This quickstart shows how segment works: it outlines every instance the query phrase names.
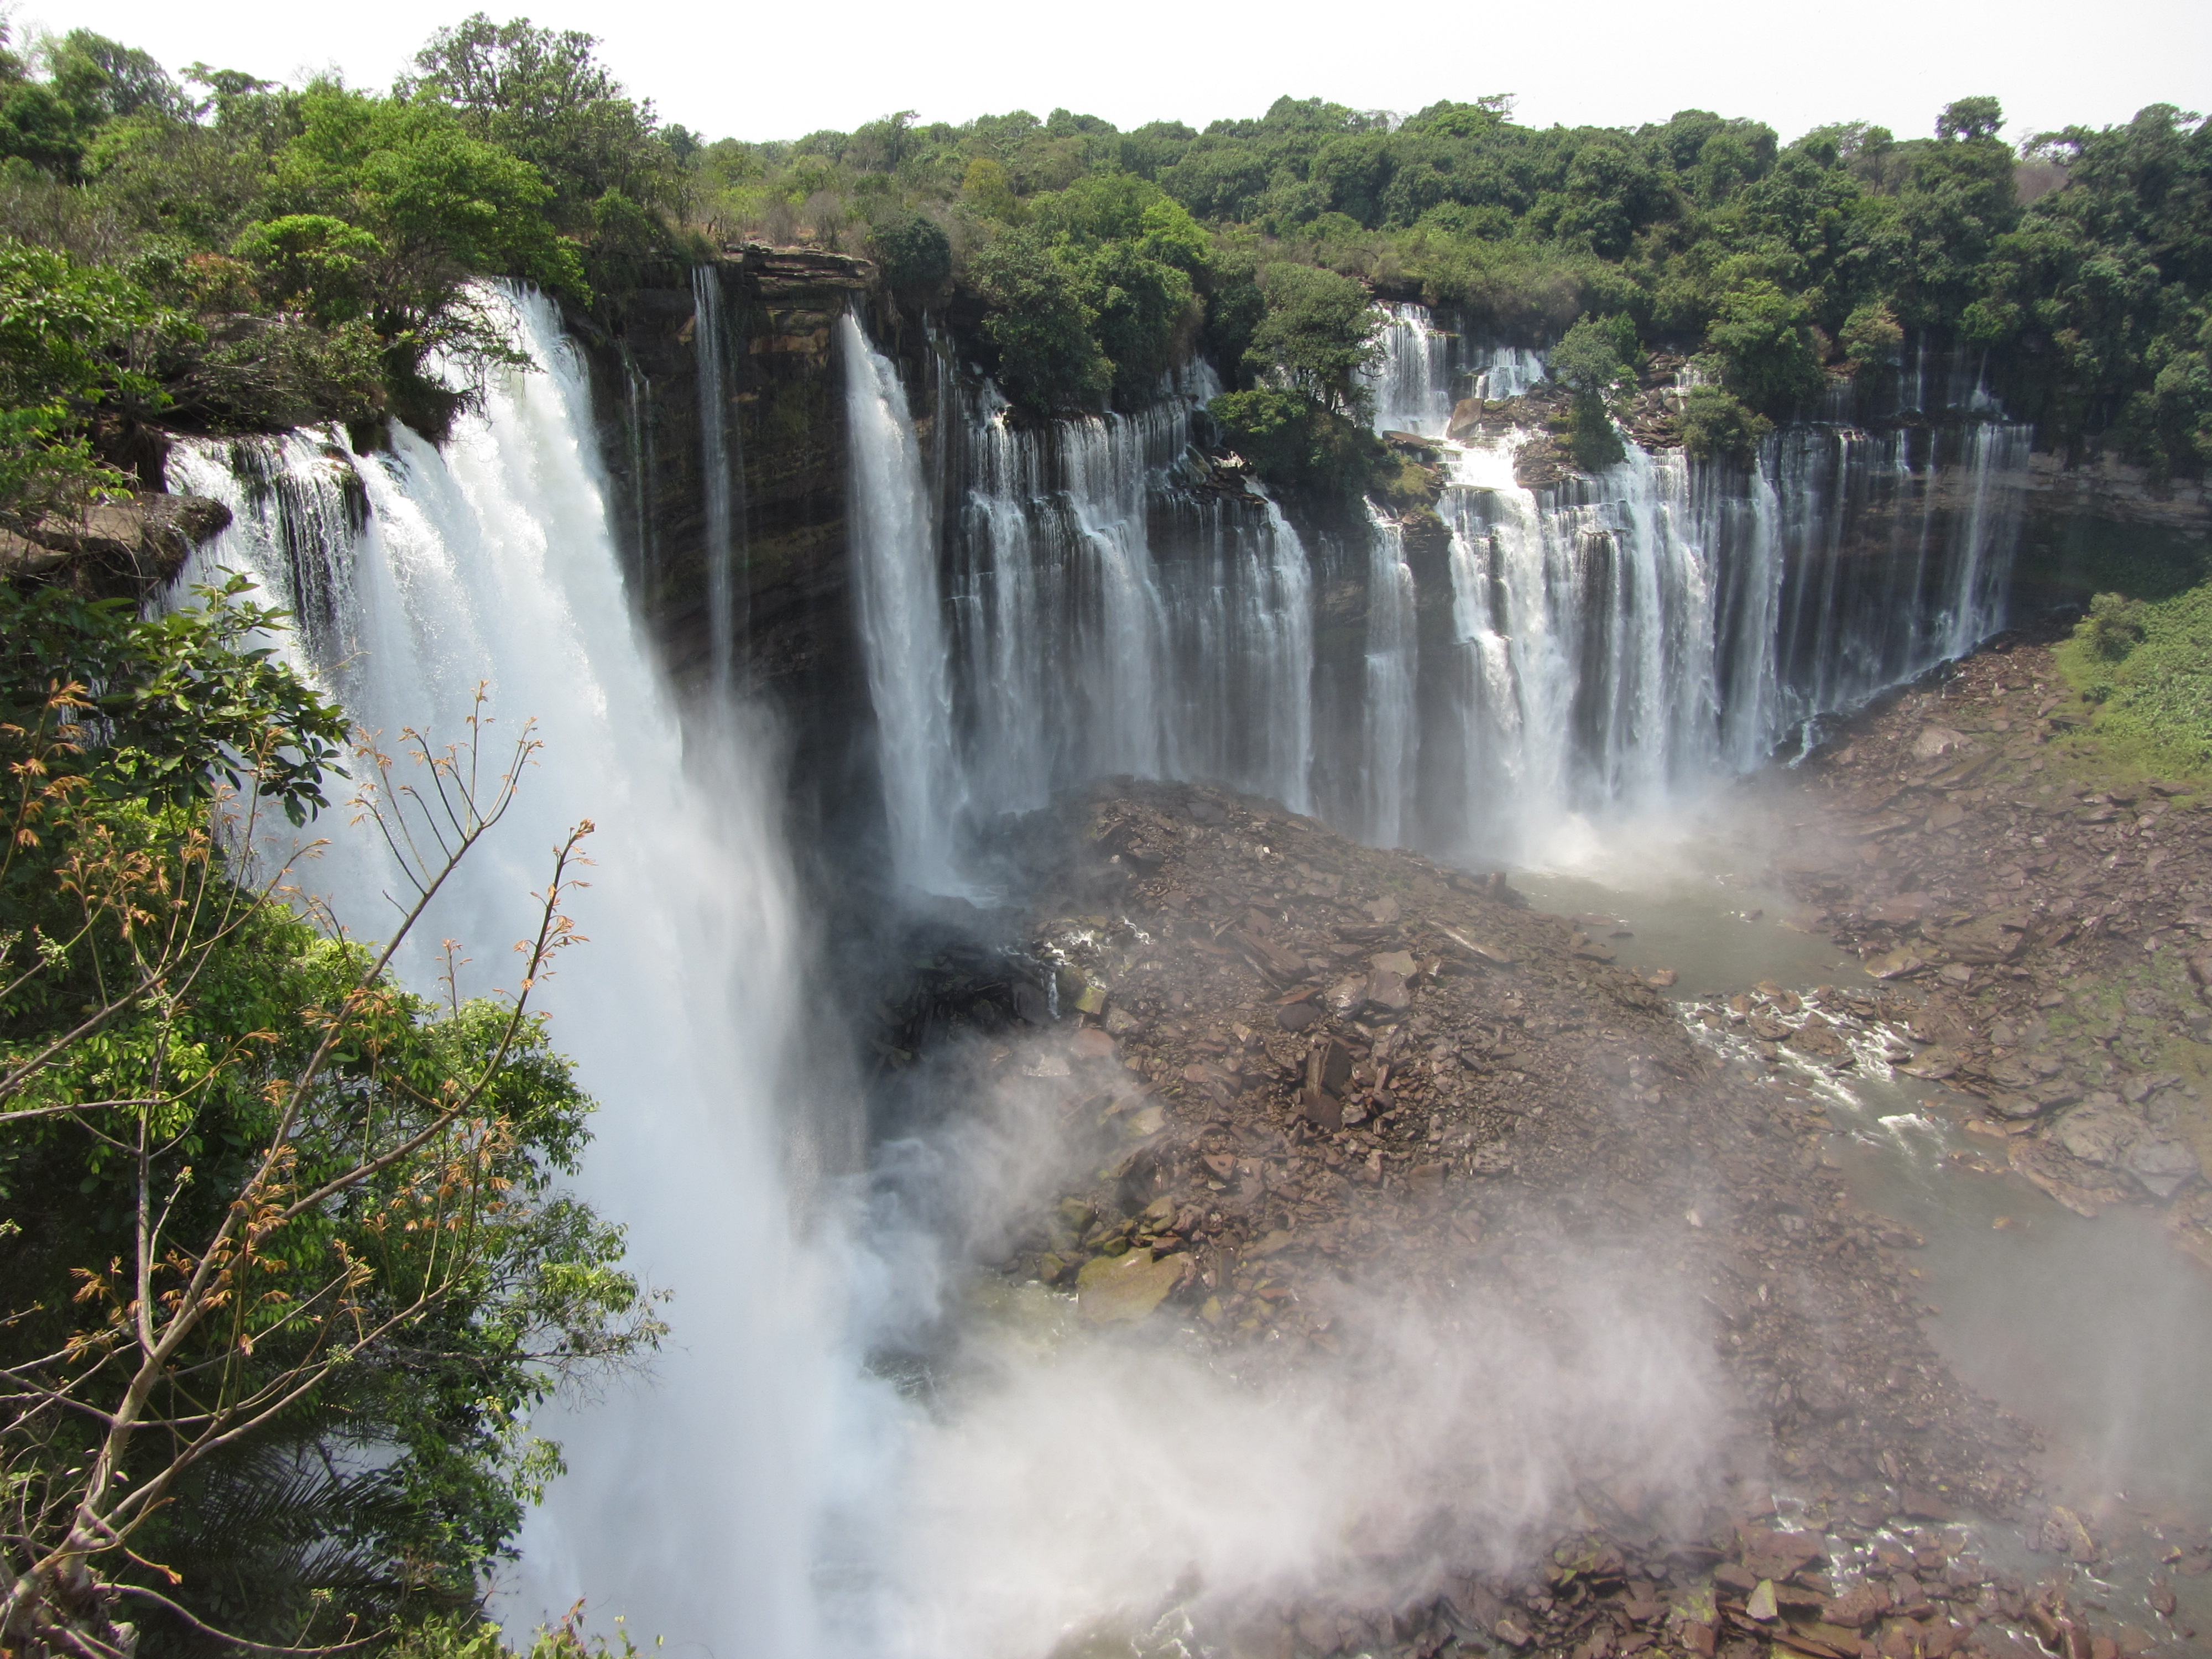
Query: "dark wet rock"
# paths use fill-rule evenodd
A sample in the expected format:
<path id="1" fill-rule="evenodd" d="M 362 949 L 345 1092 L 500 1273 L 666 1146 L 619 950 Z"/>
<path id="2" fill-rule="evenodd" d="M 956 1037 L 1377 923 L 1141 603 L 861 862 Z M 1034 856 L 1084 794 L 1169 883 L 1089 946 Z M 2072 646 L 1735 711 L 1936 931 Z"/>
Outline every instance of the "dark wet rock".
<path id="1" fill-rule="evenodd" d="M 2180 1187 L 2201 1174 L 2197 1153 L 2185 1143 L 2178 1139 L 2157 1139 L 2148 1136 L 2135 1142 L 2125 1153 L 2124 1166 L 2148 1192 L 2160 1200 L 2172 1198 Z"/>
<path id="2" fill-rule="evenodd" d="M 1078 1311 L 1085 1322 L 1098 1324 L 1139 1322 L 1147 1317 L 1186 1280 L 1192 1265 L 1188 1257 L 1179 1255 L 1155 1256 L 1150 1249 L 1132 1249 L 1118 1255 L 1098 1255 L 1085 1265 L 1077 1276 Z"/>
<path id="3" fill-rule="evenodd" d="M 21 529 L 0 528 L 0 574 L 64 583 L 94 595 L 143 598 L 176 578 L 193 549 L 212 538 L 229 524 L 232 514 L 222 502 L 193 495 L 141 492 L 125 500 L 94 504 L 74 514 L 51 514 Z"/>

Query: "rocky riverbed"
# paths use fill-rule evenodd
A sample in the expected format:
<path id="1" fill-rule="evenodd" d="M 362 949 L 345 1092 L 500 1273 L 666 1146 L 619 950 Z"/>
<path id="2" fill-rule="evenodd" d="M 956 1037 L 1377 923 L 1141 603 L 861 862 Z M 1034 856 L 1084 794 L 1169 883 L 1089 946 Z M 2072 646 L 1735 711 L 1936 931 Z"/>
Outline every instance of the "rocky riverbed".
<path id="1" fill-rule="evenodd" d="M 1722 1421 L 1689 1468 L 1593 1425 L 1512 1557 L 1444 1532 L 1377 1597 L 1290 1594 L 1224 1609 L 1187 1595 L 1115 1629 L 1114 1650 L 1209 1647 L 1273 1659 L 1503 1650 L 1595 1659 L 1636 1652 L 2098 1658 L 2195 1647 L 2184 1585 L 2212 1565 L 2200 1517 L 2134 1534 L 2055 1480 L 2031 1430 L 1958 1382 L 1929 1343 L 1916 1234 L 1855 1201 L 1834 1153 L 1825 1083 L 1894 1072 L 1918 1080 L 1972 1137 L 1954 1167 L 2023 1176 L 2083 1215 L 2115 1204 L 2158 1208 L 2183 1247 L 2207 1250 L 2205 1004 L 2212 959 L 2206 816 L 2180 781 L 2115 782 L 2076 736 L 2084 720 L 2041 642 L 2017 637 L 1863 714 L 1802 767 L 1747 786 L 1741 805 L 1783 852 L 1757 878 L 1790 893 L 1786 927 L 1829 940 L 1857 965 L 1820 986 L 1686 987 L 1613 916 L 1544 915 L 1505 876 L 1358 846 L 1276 805 L 1208 787 L 1115 781 L 1008 828 L 997 851 L 1021 907 L 922 927 L 878 1012 L 886 1072 L 960 1051 L 979 1083 L 1004 1072 L 1053 1091 L 1064 1173 L 997 1229 L 980 1273 L 1069 1298 L 1077 1326 L 1195 1357 L 1247 1387 L 1362 1358 L 1374 1298 L 1442 1310 L 1468 1285 L 1541 1323 L 1600 1279 L 1706 1355 Z"/>
<path id="2" fill-rule="evenodd" d="M 1851 815 L 1828 841 L 1795 840 L 1784 873 L 1807 907 L 1797 925 L 1829 927 L 1872 969 L 1858 983 L 1679 1003 L 1668 973 L 1626 968 L 1612 918 L 1540 914 L 1504 878 L 1356 845 L 1279 807 L 1211 787 L 1119 782 L 1025 821 L 1000 849 L 1028 908 L 929 939 L 880 1009 L 886 1069 L 949 1046 L 1052 1088 L 1077 1173 L 1009 1223 L 989 1273 L 1070 1297 L 1079 1324 L 1196 1354 L 1249 1385 L 1359 1357 L 1362 1300 L 1379 1284 L 1411 1303 L 1470 1283 L 1540 1321 L 1601 1275 L 1686 1330 L 1711 1364 L 1723 1421 L 1689 1477 L 1654 1482 L 1662 1459 L 1592 1425 L 1556 1503 L 1514 1560 L 1439 1547 L 1381 1604 L 1285 1596 L 1207 1632 L 1204 1606 L 1180 1602 L 1118 1633 L 1143 1650 L 1198 1636 L 1271 1656 L 1524 1650 L 1591 1658 L 1642 1650 L 1911 1655 L 2135 1652 L 2189 1640 L 2166 1581 L 2136 1585 L 2123 1618 L 2083 1575 L 2112 1571 L 2097 1522 L 2040 1486 L 2032 1431 L 1959 1383 L 1928 1343 L 1912 1232 L 1856 1205 L 1826 1151 L 1831 1124 L 1810 1082 L 1820 1067 L 1897 1065 L 1988 1090 L 1992 1149 L 2048 1146 L 2022 1165 L 2081 1195 L 2116 1190 L 2124 1164 L 2051 1170 L 2066 1109 L 2140 1106 L 2146 1135 L 2186 1082 L 2130 1090 L 2148 1028 L 2101 1069 L 2081 1055 L 2078 1103 L 2033 1092 L 2069 1069 L 2006 1090 L 1991 1069 L 2022 1050 L 1992 1025 L 2055 1018 L 2029 953 L 1985 905 L 1927 908 L 1925 934 L 1869 915 L 1898 893 L 1929 890 L 1918 858 L 1969 867 L 1948 842 L 1983 808 L 1994 885 L 2045 848 L 1995 858 L 2061 820 L 1990 777 L 1956 820 L 1939 792 L 1915 819 L 1893 799 L 2002 745 L 1954 689 L 1942 709 L 1961 742 L 1877 789 L 1866 781 L 1932 724 L 1930 705 L 1905 700 L 1869 717 L 1812 775 L 1781 785 L 1778 799 Z M 2050 949 L 2118 945 L 2110 889 L 2057 920 Z M 2063 844 L 2119 822 L 2069 793 Z M 2136 812 L 2127 823 L 2137 869 L 2166 814 Z M 2212 1554 L 2181 1549 L 2165 1571 L 2202 1571 Z"/>
<path id="3" fill-rule="evenodd" d="M 1873 981 L 1906 992 L 1917 1012 L 1886 1027 L 1907 1074 L 1943 1084 L 1992 1164 L 2008 1166 L 2084 1216 L 2119 1203 L 2159 1207 L 2179 1243 L 2212 1262 L 2212 1194 L 2202 1176 L 2212 1152 L 2212 1113 L 2206 1098 L 2212 1030 L 2212 813 L 2186 781 L 2118 779 L 2080 733 L 2086 714 L 2061 681 L 2046 643 L 2014 635 L 1930 684 L 1863 715 L 1805 769 L 1793 847 L 1778 872 L 1806 908 L 1796 920 L 1859 956 Z M 1773 1009 L 1707 1011 L 1707 1018 L 1747 1024 L 1760 1039 L 1826 1051 L 1820 1036 Z"/>

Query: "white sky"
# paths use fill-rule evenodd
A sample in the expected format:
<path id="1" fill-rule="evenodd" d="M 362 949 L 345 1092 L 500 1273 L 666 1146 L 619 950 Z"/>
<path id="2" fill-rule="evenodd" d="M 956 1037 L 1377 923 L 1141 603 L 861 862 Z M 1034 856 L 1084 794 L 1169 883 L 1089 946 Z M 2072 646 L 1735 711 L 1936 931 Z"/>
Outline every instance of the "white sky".
<path id="1" fill-rule="evenodd" d="M 1872 119 L 1905 137 L 1925 134 L 1945 101 L 1991 93 L 2002 100 L 2012 136 L 2065 124 L 2121 122 L 2147 103 L 2212 106 L 2212 3 L 2193 0 L 1768 0 L 1756 6 L 1717 0 L 1472 0 L 1376 5 L 1364 0 L 1139 0 L 1081 6 L 1041 0 L 842 0 L 842 3 L 687 4 L 668 0 L 18 0 L 16 31 L 89 26 L 179 67 L 196 58 L 280 80 L 334 66 L 356 85 L 386 84 L 433 29 L 475 9 L 593 33 L 629 90 L 709 137 L 784 138 L 913 107 L 927 120 L 1062 106 L 1129 127 L 1160 117 L 1191 122 L 1258 114 L 1281 93 L 1409 112 L 1438 99 L 1514 93 L 1522 121 L 1631 125 L 1695 106 L 1763 119 L 1788 137 L 1832 120 Z"/>

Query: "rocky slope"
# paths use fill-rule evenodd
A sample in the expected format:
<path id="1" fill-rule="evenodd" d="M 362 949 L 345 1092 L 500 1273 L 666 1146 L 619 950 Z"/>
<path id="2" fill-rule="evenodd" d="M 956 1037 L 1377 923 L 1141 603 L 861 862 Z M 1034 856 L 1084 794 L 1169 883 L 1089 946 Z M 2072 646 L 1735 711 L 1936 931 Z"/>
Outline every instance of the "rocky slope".
<path id="1" fill-rule="evenodd" d="M 1028 822 L 1005 850 L 1036 902 L 994 945 L 937 939 L 883 1003 L 878 1050 L 891 1071 L 945 1043 L 1053 1085 L 1086 1172 L 1020 1218 L 1000 1274 L 1059 1287 L 1091 1327 L 1146 1332 L 1250 1382 L 1358 1358 L 1360 1297 L 1472 1284 L 1544 1317 L 1607 1274 L 1690 1328 L 1714 1365 L 1729 1421 L 1694 1479 L 1657 1491 L 1648 1449 L 1593 1437 L 1542 1549 L 1510 1571 L 1444 1553 L 1417 1589 L 1382 1606 L 1294 1598 L 1241 1617 L 1230 1651 L 1294 1656 L 1478 1652 L 1886 1655 L 2135 1652 L 2182 1636 L 2093 1618 L 2060 1571 L 2031 1585 L 1985 1559 L 1974 1516 L 2027 1516 L 2033 1541 L 2086 1565 L 2101 1547 L 2075 1511 L 2031 1503 L 2031 1436 L 1950 1376 L 1923 1336 L 1908 1232 L 1857 1207 L 1822 1156 L 1826 1117 L 1791 1076 L 1698 1042 L 1656 987 L 1614 963 L 1601 918 L 1560 919 L 1527 908 L 1505 882 L 1355 845 L 1273 805 L 1212 789 L 1122 781 Z M 1803 1001 L 1776 987 L 1743 1018 L 1775 1018 L 1778 1038 L 1814 1051 L 1942 1020 L 1958 987 L 1924 995 L 1911 975 Z M 1166 1651 L 1179 1612 L 1136 1644 Z"/>
<path id="2" fill-rule="evenodd" d="M 2212 1109 L 2206 1104 L 2212 1033 L 2212 817 L 2192 784 L 2179 781 L 2118 781 L 2069 736 L 2084 719 L 2042 641 L 2018 635 L 2002 640 L 1941 681 L 1864 714 L 1811 766 L 1805 785 L 1808 831 L 1782 873 L 1808 906 L 1805 919 L 1863 957 L 1872 976 L 1925 995 L 1919 1011 L 1895 1030 L 1909 1042 L 1908 1073 L 1941 1083 L 2000 1160 L 2085 1215 L 2116 1203 L 2161 1206 L 2180 1240 L 2212 1261 L 2212 1195 L 2202 1176 L 2212 1157 Z"/>

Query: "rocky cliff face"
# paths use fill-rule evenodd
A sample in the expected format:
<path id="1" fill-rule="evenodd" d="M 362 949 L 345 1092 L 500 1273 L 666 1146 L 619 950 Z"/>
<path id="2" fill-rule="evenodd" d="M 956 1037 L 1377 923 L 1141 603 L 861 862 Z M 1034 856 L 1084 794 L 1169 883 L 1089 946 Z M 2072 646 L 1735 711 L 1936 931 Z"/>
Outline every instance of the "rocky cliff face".
<path id="1" fill-rule="evenodd" d="M 1202 466 L 1174 461 L 1193 422 L 1161 410 L 1113 429 L 994 428 L 990 391 L 881 293 L 865 260 L 750 246 L 697 270 L 672 266 L 624 296 L 616 326 L 573 319 L 593 378 L 635 594 L 681 688 L 697 698 L 750 688 L 781 708 L 793 733 L 799 811 L 871 835 L 880 826 L 874 720 L 856 617 L 848 504 L 853 468 L 836 325 L 848 307 L 864 311 L 871 337 L 898 360 L 943 528 L 944 583 L 969 631 L 947 620 L 957 676 L 976 650 L 970 613 L 1005 601 L 1000 527 L 1024 547 L 1100 529 L 1144 544 L 1139 586 L 1172 614 L 1159 624 L 1161 650 L 1182 650 L 1176 617 L 1250 563 L 1265 505 Z M 1443 776 L 1436 768 L 1468 746 L 1467 593 L 1454 563 L 1463 542 L 1505 577 L 1508 548 L 1557 532 L 1574 547 L 1553 557 L 1601 611 L 1613 566 L 1663 557 L 1615 547 L 1674 524 L 1718 562 L 1732 593 L 1769 561 L 1784 571 L 1774 640 L 1758 647 L 1799 716 L 1844 707 L 1957 649 L 1897 636 L 1893 612 L 1975 639 L 2005 612 L 1998 590 L 2015 580 L 2021 615 L 2081 597 L 2049 557 L 2011 564 L 2014 543 L 2051 541 L 2045 521 L 2098 519 L 2191 538 L 2211 520 L 2201 489 L 2163 488 L 2115 467 L 2068 470 L 2028 451 L 2027 429 L 1996 426 L 1974 376 L 1958 365 L 1921 362 L 1905 386 L 1845 390 L 1820 422 L 1783 434 L 1771 491 L 1700 472 L 1669 495 L 1666 477 L 1511 478 L 1534 493 L 1521 508 L 1452 480 L 1431 441 L 1393 434 L 1407 471 L 1431 483 L 1389 516 L 1413 596 L 1401 629 L 1422 774 L 1443 802 L 1429 817 L 1459 825 L 1480 780 Z M 1374 571 L 1365 526 L 1300 525 L 1311 568 L 1312 781 L 1316 808 L 1335 823 L 1365 824 L 1374 728 Z M 1611 663 L 1630 617 L 1588 617 L 1589 662 Z M 1018 685 L 993 690 L 1021 722 L 1051 721 Z M 1056 658 L 1089 648 L 1079 641 L 1042 636 L 1019 644 Z M 1046 599 L 1059 567 L 1031 550 L 1029 578 Z M 1173 484 L 1121 477 L 1124 464 L 1175 471 Z M 962 682 L 957 718 L 975 721 L 982 690 Z M 1025 613 L 1000 622 L 1027 637 L 1047 623 Z M 1601 685 L 1577 694 L 1576 709 L 1606 703 Z M 1951 567 L 1978 574 L 1954 596 Z M 1492 593 L 1499 638 L 1513 629 Z"/>
<path id="2" fill-rule="evenodd" d="M 78 514 L 50 514 L 21 531 L 0 526 L 0 576 L 63 582 L 92 596 L 139 597 L 175 579 L 192 550 L 228 526 L 231 514 L 221 503 L 191 495 L 139 492 L 129 499 L 94 504 Z"/>
<path id="3" fill-rule="evenodd" d="M 624 296 L 617 330 L 570 319 L 591 367 L 604 456 L 611 476 L 633 590 L 682 693 L 704 698 L 714 680 L 717 628 L 730 629 L 733 682 L 766 695 L 791 722 L 796 780 L 803 802 L 871 795 L 858 738 L 871 720 L 853 622 L 846 514 L 849 465 L 834 325 L 848 306 L 869 306 L 873 270 L 866 261 L 811 251 L 746 246 L 697 271 L 672 267 Z M 713 490 L 726 490 L 727 586 L 718 594 Z M 711 283 L 717 314 L 709 325 L 700 284 Z"/>

